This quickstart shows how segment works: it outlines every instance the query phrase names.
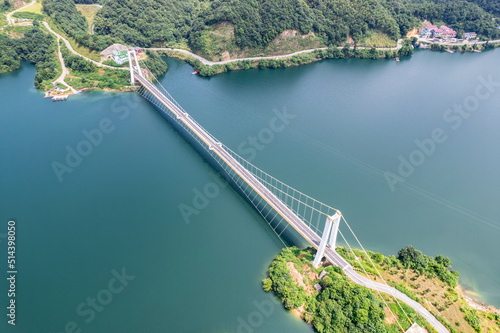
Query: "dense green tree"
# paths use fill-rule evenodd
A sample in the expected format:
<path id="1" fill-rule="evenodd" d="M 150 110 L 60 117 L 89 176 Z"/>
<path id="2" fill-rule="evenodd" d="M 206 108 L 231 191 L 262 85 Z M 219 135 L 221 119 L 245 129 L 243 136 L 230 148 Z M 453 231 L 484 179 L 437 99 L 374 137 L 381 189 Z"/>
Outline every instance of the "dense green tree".
<path id="1" fill-rule="evenodd" d="M 418 259 L 422 254 L 422 252 L 416 249 L 411 245 L 410 245 L 403 248 L 398 251 L 398 259 L 405 265 L 410 265 Z"/>
<path id="2" fill-rule="evenodd" d="M 12 5 L 9 0 L 4 0 L 0 5 L 0 12 L 5 12 L 11 9 L 12 9 Z"/>
<path id="3" fill-rule="evenodd" d="M 56 44 L 54 38 L 50 35 L 40 30 L 38 22 L 35 22 L 34 27 L 25 33 L 23 38 L 17 39 L 11 39 L 4 35 L 0 35 L 0 73 L 11 71 L 19 68 L 21 59 L 34 63 L 37 70 L 35 77 L 35 87 L 41 88 L 43 81 L 54 79 L 57 73 L 57 69 Z"/>

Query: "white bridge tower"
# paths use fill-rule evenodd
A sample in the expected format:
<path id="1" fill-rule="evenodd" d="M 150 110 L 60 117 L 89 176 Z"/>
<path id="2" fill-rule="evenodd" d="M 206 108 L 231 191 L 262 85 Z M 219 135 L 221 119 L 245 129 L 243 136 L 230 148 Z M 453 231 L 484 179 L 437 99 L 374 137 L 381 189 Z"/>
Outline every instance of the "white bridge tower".
<path id="1" fill-rule="evenodd" d="M 327 246 L 335 250 L 336 246 L 337 234 L 338 234 L 339 226 L 342 215 L 340 211 L 336 211 L 336 213 L 332 216 L 328 216 L 325 224 L 324 231 L 322 236 L 321 241 L 314 259 L 313 262 L 313 266 L 317 268 L 320 264 L 324 254 L 325 249 Z"/>
<path id="2" fill-rule="evenodd" d="M 137 56 L 135 50 L 131 49 L 129 49 L 128 54 L 131 79 L 130 78 L 131 85 L 135 85 L 134 70 L 136 70 L 142 77 L 142 71 L 138 62 Z"/>

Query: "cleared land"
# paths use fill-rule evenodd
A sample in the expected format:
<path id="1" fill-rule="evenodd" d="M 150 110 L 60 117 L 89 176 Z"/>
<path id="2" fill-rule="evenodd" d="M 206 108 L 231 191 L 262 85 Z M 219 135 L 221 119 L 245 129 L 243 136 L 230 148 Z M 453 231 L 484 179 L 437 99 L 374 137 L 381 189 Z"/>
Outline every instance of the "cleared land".
<path id="1" fill-rule="evenodd" d="M 252 49 L 246 48 L 242 49 L 236 45 L 234 34 L 234 25 L 227 22 L 223 22 L 218 24 L 213 25 L 206 34 L 207 46 L 201 53 L 206 59 L 213 61 L 223 61 L 231 59 L 250 57 L 267 56 L 275 56 L 293 53 L 301 50 L 318 48 L 324 46 L 323 41 L 312 33 L 304 35 L 295 30 L 285 30 L 270 43 L 265 48 L 259 47 Z"/>
<path id="2" fill-rule="evenodd" d="M 43 14 L 42 11 L 42 6 L 41 1 L 39 1 L 34 4 L 25 8 L 22 9 L 18 12 L 29 12 L 37 14 Z"/>
<path id="3" fill-rule="evenodd" d="M 370 47 L 382 48 L 385 47 L 396 47 L 398 42 L 391 39 L 390 39 L 388 35 L 379 31 L 371 30 L 367 32 L 367 37 L 360 41 L 359 46 Z"/>
<path id="4" fill-rule="evenodd" d="M 495 315 L 495 310 L 481 311 L 472 309 L 467 302 L 460 287 L 452 288 L 447 284 L 443 282 L 436 277 L 431 277 L 424 273 L 420 273 L 411 269 L 407 269 L 398 265 L 389 265 L 382 255 L 368 252 L 385 281 L 419 302 L 432 313 L 441 321 L 446 321 L 455 331 L 469 333 L 480 332 L 487 333 L 500 332 L 500 315 Z M 356 260 L 349 254 L 340 250 L 339 253 L 343 253 L 344 258 L 351 263 L 359 274 L 366 276 L 361 266 L 362 265 L 367 273 L 369 278 L 374 281 L 382 282 L 376 271 L 368 260 L 366 256 L 362 251 L 354 250 L 357 260 Z M 478 325 L 473 327 L 475 321 Z"/>
<path id="5" fill-rule="evenodd" d="M 76 6 L 77 8 L 87 20 L 87 21 L 89 25 L 89 33 L 92 33 L 92 28 L 94 20 L 96 14 L 100 9 L 100 7 L 93 5 L 85 5 L 77 4 Z"/>

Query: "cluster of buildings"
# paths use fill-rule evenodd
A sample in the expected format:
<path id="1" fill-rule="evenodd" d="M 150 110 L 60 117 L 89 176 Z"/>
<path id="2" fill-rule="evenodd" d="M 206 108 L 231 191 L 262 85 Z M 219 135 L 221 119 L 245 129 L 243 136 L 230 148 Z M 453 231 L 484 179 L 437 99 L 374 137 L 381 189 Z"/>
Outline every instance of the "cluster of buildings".
<path id="1" fill-rule="evenodd" d="M 437 26 L 433 25 L 429 25 L 419 30 L 421 37 L 428 38 L 455 38 L 457 35 L 456 31 L 448 27 L 443 25 L 438 28 Z M 466 32 L 463 36 L 463 40 L 468 40 L 477 38 L 477 34 L 474 32 Z"/>
<path id="2" fill-rule="evenodd" d="M 134 51 L 138 59 L 138 60 L 142 60 L 144 56 L 143 48 L 138 47 L 134 47 L 130 48 L 126 46 L 119 44 L 114 44 L 103 50 L 100 54 L 101 58 L 101 62 L 108 60 L 112 60 L 119 65 L 124 64 L 122 63 L 128 62 L 129 58 L 128 50 Z"/>
<path id="3" fill-rule="evenodd" d="M 440 37 L 445 38 L 455 38 L 457 34 L 454 30 L 448 27 L 443 25 L 438 28 L 437 26 L 433 25 L 429 25 L 420 30 L 421 37 L 429 38 L 431 37 L 434 38 Z"/>
<path id="4" fill-rule="evenodd" d="M 463 39 L 467 40 L 472 39 L 473 39 L 477 38 L 477 34 L 474 32 L 466 32 L 468 33 L 464 33 Z"/>

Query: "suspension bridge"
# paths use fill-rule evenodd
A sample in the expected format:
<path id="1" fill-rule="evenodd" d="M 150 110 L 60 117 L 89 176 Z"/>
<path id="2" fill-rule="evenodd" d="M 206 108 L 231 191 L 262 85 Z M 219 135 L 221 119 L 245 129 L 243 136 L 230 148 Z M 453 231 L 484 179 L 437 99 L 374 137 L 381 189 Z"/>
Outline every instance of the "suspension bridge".
<path id="1" fill-rule="evenodd" d="M 340 211 L 308 196 L 282 182 L 261 170 L 243 158 L 219 141 L 191 117 L 175 100 L 154 76 L 144 63 L 139 64 L 134 51 L 129 51 L 129 58 L 131 83 L 138 86 L 137 92 L 154 105 L 178 128 L 198 143 L 199 148 L 213 159 L 225 174 L 266 221 L 283 243 L 281 236 L 290 226 L 298 232 L 307 242 L 317 249 L 313 262 L 314 267 L 319 267 L 323 262 L 323 257 L 328 262 L 341 268 L 348 277 L 356 283 L 376 291 L 403 332 L 405 332 L 398 319 L 390 309 L 381 293 L 391 296 L 402 310 L 410 324 L 414 324 L 404 311 L 399 301 L 404 302 L 418 313 L 439 333 L 449 332 L 426 308 L 403 293 L 388 285 L 373 263 L 344 217 Z M 370 280 L 364 266 L 360 265 L 366 276 L 356 272 L 353 266 L 335 251 L 338 233 L 356 258 L 354 252 L 339 228 L 341 222 L 347 226 L 382 281 L 382 283 Z M 148 74 L 144 76 L 142 66 Z"/>

